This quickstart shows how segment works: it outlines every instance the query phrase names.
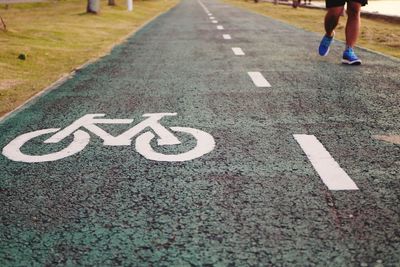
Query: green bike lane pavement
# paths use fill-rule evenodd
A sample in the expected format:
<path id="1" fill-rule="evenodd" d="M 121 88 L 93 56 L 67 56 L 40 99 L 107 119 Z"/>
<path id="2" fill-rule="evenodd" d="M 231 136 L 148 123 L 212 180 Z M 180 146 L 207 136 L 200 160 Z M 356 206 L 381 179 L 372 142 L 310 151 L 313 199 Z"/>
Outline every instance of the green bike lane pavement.
<path id="1" fill-rule="evenodd" d="M 22 134 L 47 128 L 65 128 L 84 115 L 103 113 L 107 119 L 134 119 L 131 124 L 97 126 L 116 136 L 144 120 L 143 114 L 165 112 L 178 114 L 159 120 L 164 127 L 189 127 L 210 133 L 216 144 L 212 151 L 190 161 L 168 162 L 149 160 L 137 152 L 134 138 L 131 146 L 105 146 L 100 138 L 84 128 L 90 135 L 90 143 L 80 152 L 56 161 L 28 163 L 14 161 L 0 155 L 0 197 L 1 201 L 0 262 L 2 266 L 82 265 L 115 266 L 394 266 L 400 263 L 399 182 L 400 149 L 398 145 L 372 139 L 373 135 L 399 134 L 400 62 L 363 50 L 357 50 L 364 63 L 362 67 L 350 68 L 339 64 L 342 44 L 335 43 L 328 58 L 321 58 L 315 54 L 320 36 L 214 1 L 183 1 L 175 8 L 153 21 L 124 43 L 114 48 L 111 54 L 80 70 L 70 79 L 1 122 L 0 149 Z M 332 156 L 358 186 L 359 190 L 329 191 L 292 134 L 314 134 Z M 41 155 L 61 150 L 73 142 L 72 135 L 57 144 L 43 143 L 51 134 L 28 141 L 21 149 L 24 154 Z M 179 154 L 195 148 L 196 142 L 190 135 L 178 133 L 181 145 L 158 147 L 155 141 L 150 142 L 155 151 L 166 154 Z M 268 81 L 271 87 L 256 87 L 247 72 L 260 72 Z M 245 56 L 236 56 L 231 48 L 241 48 Z M 210 11 L 215 19 L 210 19 L 204 8 Z M 224 39 L 222 34 L 229 34 L 232 39 Z"/>

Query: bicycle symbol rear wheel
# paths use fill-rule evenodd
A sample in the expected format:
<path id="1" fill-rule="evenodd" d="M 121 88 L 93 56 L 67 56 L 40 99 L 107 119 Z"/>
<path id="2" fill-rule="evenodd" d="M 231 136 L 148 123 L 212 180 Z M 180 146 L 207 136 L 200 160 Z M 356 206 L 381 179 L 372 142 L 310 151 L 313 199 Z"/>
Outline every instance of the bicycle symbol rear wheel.
<path id="1" fill-rule="evenodd" d="M 184 153 L 173 155 L 174 154 L 168 155 L 156 152 L 151 146 L 150 143 L 155 136 L 152 132 L 148 132 L 144 133 L 137 137 L 136 142 L 136 151 L 148 159 L 156 161 L 177 162 L 189 161 L 202 156 L 207 153 L 211 152 L 215 146 L 215 142 L 213 137 L 209 134 L 205 132 L 196 129 L 184 127 L 171 127 L 172 131 L 186 133 L 192 135 L 196 140 L 196 147 L 189 151 Z"/>

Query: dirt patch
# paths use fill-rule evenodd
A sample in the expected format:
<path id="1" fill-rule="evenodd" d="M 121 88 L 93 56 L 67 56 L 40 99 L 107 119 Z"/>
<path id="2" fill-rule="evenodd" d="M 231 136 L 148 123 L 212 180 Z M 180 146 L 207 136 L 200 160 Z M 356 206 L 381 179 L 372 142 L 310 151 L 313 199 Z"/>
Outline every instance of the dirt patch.
<path id="1" fill-rule="evenodd" d="M 1 80 L 0 83 L 0 91 L 10 89 L 22 83 L 24 81 L 18 80 Z"/>
<path id="2" fill-rule="evenodd" d="M 363 17 L 371 19 L 378 20 L 389 23 L 396 24 L 400 24 L 400 17 L 396 17 L 387 15 L 378 14 L 366 12 L 362 12 L 361 15 Z"/>
<path id="3" fill-rule="evenodd" d="M 379 140 L 392 143 L 400 145 L 400 135 L 374 135 L 373 138 Z"/>

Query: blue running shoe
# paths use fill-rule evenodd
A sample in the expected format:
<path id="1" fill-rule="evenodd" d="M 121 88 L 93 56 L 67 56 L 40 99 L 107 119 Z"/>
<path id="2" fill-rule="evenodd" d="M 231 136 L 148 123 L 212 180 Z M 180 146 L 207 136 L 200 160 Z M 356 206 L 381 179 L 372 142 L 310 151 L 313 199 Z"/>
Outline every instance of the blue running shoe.
<path id="1" fill-rule="evenodd" d="M 344 51 L 342 61 L 343 64 L 352 65 L 359 65 L 361 64 L 361 60 L 356 56 L 353 49 L 349 47 Z"/>
<path id="2" fill-rule="evenodd" d="M 319 50 L 319 54 L 322 56 L 327 56 L 329 52 L 329 48 L 333 41 L 334 36 L 330 37 L 329 37 L 325 35 L 324 36 L 320 43 Z"/>

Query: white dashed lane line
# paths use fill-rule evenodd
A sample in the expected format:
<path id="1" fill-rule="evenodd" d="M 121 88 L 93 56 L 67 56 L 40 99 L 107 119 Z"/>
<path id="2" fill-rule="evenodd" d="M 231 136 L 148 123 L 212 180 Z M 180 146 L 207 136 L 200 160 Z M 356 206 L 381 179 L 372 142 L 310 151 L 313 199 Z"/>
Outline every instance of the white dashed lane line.
<path id="1" fill-rule="evenodd" d="M 219 30 L 224 30 L 224 27 L 222 25 L 218 25 L 217 28 Z"/>
<path id="2" fill-rule="evenodd" d="M 211 20 L 214 20 L 216 18 L 214 17 L 210 17 Z"/>
<path id="3" fill-rule="evenodd" d="M 210 13 L 210 12 L 204 4 L 200 1 L 197 2 L 202 6 L 202 7 L 206 13 Z"/>
<path id="4" fill-rule="evenodd" d="M 236 55 L 240 56 L 245 55 L 245 54 L 241 48 L 237 47 L 233 47 L 232 49 L 235 55 Z"/>
<path id="5" fill-rule="evenodd" d="M 227 40 L 228 40 L 232 39 L 230 35 L 228 34 L 223 34 L 223 38 Z"/>
<path id="6" fill-rule="evenodd" d="M 213 21 L 211 22 L 215 24 L 219 22 L 217 20 L 213 20 Z"/>
<path id="7" fill-rule="evenodd" d="M 319 175 L 326 186 L 331 190 L 358 190 L 357 186 L 354 182 L 347 174 L 332 157 L 330 154 L 318 140 L 314 135 L 295 134 L 294 137 L 301 147 L 310 161 L 316 171 Z"/>
<path id="8" fill-rule="evenodd" d="M 271 87 L 270 83 L 268 82 L 260 72 L 248 72 L 248 74 L 252 80 L 254 84 L 258 87 Z"/>

